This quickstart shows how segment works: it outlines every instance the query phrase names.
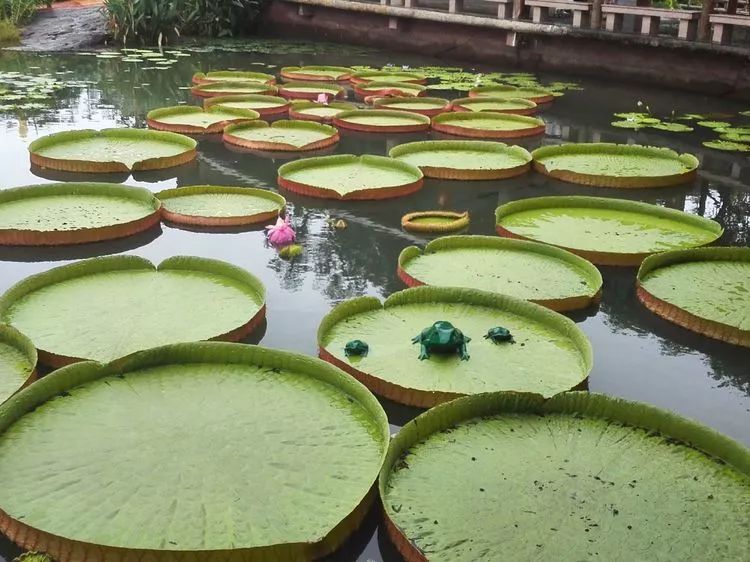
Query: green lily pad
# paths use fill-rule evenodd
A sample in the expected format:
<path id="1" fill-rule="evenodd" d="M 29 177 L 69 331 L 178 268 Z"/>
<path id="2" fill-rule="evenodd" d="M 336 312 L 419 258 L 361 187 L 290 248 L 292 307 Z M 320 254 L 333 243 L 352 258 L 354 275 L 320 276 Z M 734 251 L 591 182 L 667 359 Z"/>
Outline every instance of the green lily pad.
<path id="1" fill-rule="evenodd" d="M 220 107 L 228 109 L 236 109 L 251 110 L 257 112 L 261 118 L 272 115 L 284 114 L 289 109 L 290 102 L 282 97 L 254 94 L 247 95 L 225 96 L 221 96 L 206 98 L 203 105 L 207 109 L 214 107 Z"/>
<path id="2" fill-rule="evenodd" d="M 332 121 L 335 116 L 345 111 L 350 111 L 358 108 L 355 104 L 348 102 L 335 101 L 325 104 L 313 101 L 301 100 L 294 100 L 290 108 L 290 118 L 326 122 Z"/>
<path id="3" fill-rule="evenodd" d="M 226 81 L 210 82 L 191 87 L 192 94 L 199 97 L 206 98 L 222 96 L 245 95 L 257 94 L 258 95 L 274 95 L 279 91 L 275 86 L 258 82 L 248 81 L 236 81 L 232 82 Z"/>
<path id="4" fill-rule="evenodd" d="M 228 126 L 225 130 L 223 138 L 225 142 L 247 148 L 261 150 L 277 150 L 294 151 L 318 149 L 333 145 L 339 141 L 339 134 L 336 128 L 320 123 L 308 121 L 281 120 L 270 124 L 264 121 L 252 121 L 248 123 Z"/>
<path id="5" fill-rule="evenodd" d="M 616 121 L 609 123 L 613 126 L 619 128 L 638 130 L 642 129 L 647 126 L 640 121 L 634 120 L 624 120 L 620 121 Z"/>
<path id="6" fill-rule="evenodd" d="M 649 187 L 661 187 L 679 184 L 694 179 L 699 163 L 696 157 L 690 154 L 679 154 L 669 149 L 636 145 L 630 145 L 603 143 L 571 143 L 558 145 L 544 146 L 533 151 L 534 167 L 537 171 L 564 181 L 604 187 L 621 187 L 626 188 Z"/>
<path id="7" fill-rule="evenodd" d="M 469 93 L 469 97 L 500 97 L 510 99 L 527 99 L 539 104 L 548 103 L 554 100 L 555 95 L 549 91 L 533 87 L 520 87 L 501 85 L 491 85 L 472 88 Z"/>
<path id="8" fill-rule="evenodd" d="M 723 121 L 698 121 L 696 124 L 702 127 L 713 129 L 718 129 L 732 126 L 731 123 Z"/>
<path id="9" fill-rule="evenodd" d="M 255 82 L 263 84 L 272 84 L 276 81 L 274 75 L 258 72 L 236 71 L 214 71 L 206 73 L 199 72 L 194 74 L 192 81 L 196 84 L 201 84 L 221 82 L 239 82 L 244 81 Z"/>
<path id="10" fill-rule="evenodd" d="M 413 97 L 423 96 L 426 90 L 424 86 L 415 83 L 392 81 L 372 81 L 374 82 L 359 83 L 354 86 L 355 92 L 362 98 L 373 96 L 378 96 Z"/>
<path id="11" fill-rule="evenodd" d="M 424 115 L 433 116 L 447 110 L 450 102 L 446 99 L 440 98 L 404 96 L 406 97 L 386 97 L 375 100 L 374 107 L 380 109 L 407 111 L 417 113 Z"/>
<path id="12" fill-rule="evenodd" d="M 720 138 L 723 140 L 741 143 L 750 143 L 750 133 L 733 133 L 729 133 L 721 134 Z"/>
<path id="13" fill-rule="evenodd" d="M 431 286 L 414 288 L 392 294 L 384 303 L 373 297 L 361 297 L 339 304 L 322 321 L 317 334 L 321 357 L 346 370 L 374 391 L 397 402 L 426 407 L 460 396 L 500 390 L 526 391 L 533 390 L 548 397 L 577 386 L 586 379 L 591 368 L 591 346 L 577 326 L 567 318 L 541 306 L 505 295 L 476 290 Z M 419 360 L 420 347 L 411 340 L 438 320 L 449 322 L 472 340 L 466 345 L 470 359 L 462 360 L 457 353 L 434 353 L 426 360 Z M 510 330 L 516 343 L 497 344 L 484 337 L 491 328 L 501 326 Z M 367 356 L 347 357 L 344 352 L 345 343 L 355 339 L 367 342 L 369 349 Z"/>
<path id="14" fill-rule="evenodd" d="M 4 324 L 0 324 L 0 405 L 26 385 L 31 383 L 34 379 L 37 360 L 37 353 L 31 341 L 17 330 Z"/>
<path id="15" fill-rule="evenodd" d="M 719 238 L 723 232 L 721 226 L 714 221 L 679 211 L 650 204 L 620 199 L 576 196 L 549 196 L 523 199 L 502 205 L 496 209 L 496 223 L 498 233 L 546 243 L 566 249 L 588 259 L 594 263 L 608 265 L 638 265 L 648 255 L 669 250 L 690 248 L 708 244 Z"/>
<path id="16" fill-rule="evenodd" d="M 545 124 L 543 120 L 534 117 L 504 113 L 487 112 L 450 112 L 441 114 L 433 118 L 432 128 L 437 131 L 449 134 L 479 138 L 514 138 L 539 135 L 545 133 Z"/>
<path id="17" fill-rule="evenodd" d="M 588 560 L 595 553 L 603 560 L 618 560 L 626 553 L 646 552 L 649 560 L 740 560 L 747 553 L 747 507 L 750 502 L 750 451 L 734 441 L 692 421 L 648 405 L 595 394 L 576 392 L 559 394 L 545 402 L 539 395 L 499 393 L 464 398 L 434 408 L 405 425 L 393 439 L 378 482 L 390 535 L 406 555 L 437 562 L 472 562 L 480 551 L 485 560 L 557 560 L 563 551 L 567 560 Z M 675 524 L 673 514 L 679 512 L 679 524 Z"/>
<path id="18" fill-rule="evenodd" d="M 205 134 L 222 132 L 227 125 L 259 119 L 260 114 L 254 110 L 230 108 L 218 105 L 204 109 L 200 107 L 182 105 L 157 109 L 148 112 L 147 117 L 148 126 L 153 129 L 171 131 L 179 133 Z"/>
<path id="19" fill-rule="evenodd" d="M 413 72 L 401 72 L 393 70 L 374 71 L 367 70 L 356 72 L 350 76 L 350 80 L 355 84 L 366 82 L 384 82 L 405 82 L 417 84 L 422 84 L 426 82 L 426 77 L 421 74 Z"/>
<path id="20" fill-rule="evenodd" d="M 33 528 L 36 547 L 57 557 L 73 551 L 88 559 L 213 559 L 231 562 L 246 560 L 308 560 L 331 553 L 358 527 L 373 501 L 373 487 L 385 455 L 389 438 L 387 417 L 375 398 L 351 377 L 317 359 L 292 353 L 236 344 L 207 342 L 172 345 L 141 352 L 107 364 L 88 362 L 59 369 L 0 407 L 0 446 L 2 485 L 0 499 L 5 533 L 17 540 Z M 317 423 L 309 423 L 313 412 Z"/>
<path id="21" fill-rule="evenodd" d="M 376 109 L 366 110 L 352 110 L 339 113 L 333 118 L 333 124 L 340 128 L 363 131 L 382 132 L 408 132 L 429 130 L 430 126 L 430 118 L 420 114 L 404 111 L 393 111 L 382 109 Z"/>
<path id="22" fill-rule="evenodd" d="M 503 143 L 486 141 L 460 141 L 438 140 L 408 143 L 396 146 L 388 152 L 390 157 L 419 167 L 426 176 L 445 179 L 480 180 L 501 179 L 521 175 L 529 170 L 532 156 L 521 146 L 509 146 Z"/>
<path id="23" fill-rule="evenodd" d="M 401 253 L 398 262 L 398 276 L 410 286 L 425 285 L 472 288 L 499 293 L 534 302 L 555 310 L 568 310 L 586 307 L 598 300 L 602 285 L 601 274 L 591 263 L 569 252 L 543 244 L 488 236 L 449 236 L 433 240 L 422 250 L 415 246 L 406 247 Z"/>
<path id="24" fill-rule="evenodd" d="M 339 155 L 301 159 L 282 165 L 278 171 L 278 181 L 280 186 L 286 189 L 315 197 L 342 199 L 377 199 L 395 197 L 409 194 L 420 189 L 423 183 L 423 174 L 417 167 L 389 158 L 370 155 L 357 156 L 356 155 Z"/>
<path id="25" fill-rule="evenodd" d="M 291 66 L 284 67 L 279 71 L 282 77 L 289 80 L 310 80 L 315 81 L 319 80 L 328 81 L 340 81 L 349 79 L 354 70 L 348 67 L 328 66 Z"/>
<path id="26" fill-rule="evenodd" d="M 66 131 L 41 137 L 32 142 L 29 146 L 32 164 L 45 168 L 79 172 L 121 172 L 133 170 L 146 170 L 166 168 L 189 162 L 195 158 L 197 142 L 189 137 L 169 132 L 121 128 L 97 130 L 90 129 Z"/>
<path id="27" fill-rule="evenodd" d="M 750 135 L 750 127 L 726 127 L 714 130 L 718 133 L 727 134 Z"/>
<path id="28" fill-rule="evenodd" d="M 648 126 L 654 129 L 666 131 L 671 132 L 692 132 L 694 128 L 680 123 L 672 122 L 663 122 L 656 124 Z"/>
<path id="29" fill-rule="evenodd" d="M 175 257 L 167 259 L 157 267 L 141 257 L 123 255 L 85 260 L 31 276 L 11 287 L 0 299 L 0 319 L 27 334 L 40 352 L 42 361 L 55 366 L 82 359 L 107 361 L 143 349 L 169 343 L 217 338 L 240 339 L 264 318 L 264 289 L 260 281 L 246 271 L 221 261 L 192 257 Z"/>
<path id="30" fill-rule="evenodd" d="M 346 92 L 343 87 L 333 83 L 315 82 L 288 82 L 279 86 L 279 95 L 289 99 L 317 99 L 319 95 L 325 94 L 333 98 L 341 99 L 346 97 Z"/>
<path id="31" fill-rule="evenodd" d="M 269 222 L 282 213 L 286 205 L 286 201 L 281 195 L 262 189 L 239 187 L 201 185 L 183 187 L 161 191 L 156 195 L 162 204 L 162 212 L 165 219 L 181 224 L 220 226 L 233 226 Z"/>
<path id="32" fill-rule="evenodd" d="M 17 187 L 0 191 L 0 245 L 50 245 L 91 242 L 127 236 L 151 227 L 159 222 L 159 202 L 148 189 L 105 183 L 54 183 Z"/>
<path id="33" fill-rule="evenodd" d="M 750 144 L 729 141 L 727 140 L 718 140 L 714 141 L 706 141 L 702 143 L 703 146 L 714 149 L 731 152 L 750 152 Z"/>
<path id="34" fill-rule="evenodd" d="M 713 247 L 662 253 L 645 260 L 638 273 L 639 296 L 646 306 L 658 314 L 685 327 L 715 338 L 750 347 L 750 248 Z"/>
<path id="35" fill-rule="evenodd" d="M 487 111 L 503 113 L 528 114 L 532 114 L 536 112 L 537 104 L 531 100 L 486 96 L 466 98 L 457 99 L 452 101 L 453 110 L 478 112 Z"/>

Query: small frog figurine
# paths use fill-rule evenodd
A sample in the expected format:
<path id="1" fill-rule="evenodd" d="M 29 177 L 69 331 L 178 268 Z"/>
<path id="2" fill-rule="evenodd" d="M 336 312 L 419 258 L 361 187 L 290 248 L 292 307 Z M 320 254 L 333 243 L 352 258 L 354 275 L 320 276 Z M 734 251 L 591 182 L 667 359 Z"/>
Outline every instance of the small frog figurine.
<path id="1" fill-rule="evenodd" d="M 369 349 L 368 344 L 363 341 L 359 340 L 352 340 L 345 344 L 344 352 L 346 357 L 353 356 L 367 356 Z"/>
<path id="2" fill-rule="evenodd" d="M 513 336 L 509 330 L 503 327 L 499 327 L 490 328 L 484 337 L 485 339 L 489 339 L 496 343 L 506 342 L 515 343 Z"/>
<path id="3" fill-rule="evenodd" d="M 418 335 L 412 339 L 412 343 L 420 343 L 421 346 L 419 360 L 429 359 L 431 353 L 458 353 L 461 360 L 469 360 L 469 356 L 466 345 L 471 339 L 463 334 L 460 330 L 454 327 L 450 322 L 444 321 L 437 321 L 433 325 L 426 328 Z"/>

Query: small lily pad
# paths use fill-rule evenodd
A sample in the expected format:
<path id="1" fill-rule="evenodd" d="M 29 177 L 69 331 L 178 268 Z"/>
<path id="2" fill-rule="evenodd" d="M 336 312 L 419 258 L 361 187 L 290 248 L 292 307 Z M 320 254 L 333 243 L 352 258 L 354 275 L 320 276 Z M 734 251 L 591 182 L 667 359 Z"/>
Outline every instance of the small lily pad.
<path id="1" fill-rule="evenodd" d="M 706 147 L 718 150 L 726 151 L 731 152 L 750 152 L 750 144 L 746 144 L 724 140 L 717 140 L 715 141 L 706 141 L 701 144 Z"/>

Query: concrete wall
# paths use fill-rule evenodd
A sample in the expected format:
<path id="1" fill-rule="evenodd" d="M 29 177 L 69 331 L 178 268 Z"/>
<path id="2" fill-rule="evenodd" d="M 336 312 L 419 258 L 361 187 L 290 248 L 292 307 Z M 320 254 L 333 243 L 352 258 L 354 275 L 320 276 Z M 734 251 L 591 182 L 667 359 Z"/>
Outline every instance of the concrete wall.
<path id="1" fill-rule="evenodd" d="M 300 5 L 282 0 L 275 0 L 266 13 L 266 30 L 280 34 L 323 39 L 330 41 L 371 46 L 398 51 L 417 52 L 459 61 L 493 63 L 504 66 L 515 65 L 524 70 L 555 70 L 662 85 L 666 84 L 683 89 L 750 100 L 750 57 L 737 51 L 713 50 L 705 45 L 680 45 L 678 41 L 656 38 L 646 41 L 636 35 L 630 38 L 620 33 L 617 38 L 606 36 L 606 32 L 568 33 L 516 33 L 514 46 L 508 46 L 508 30 L 449 22 L 404 18 L 393 18 L 382 14 L 350 11 L 322 6 L 303 5 L 304 16 L 299 14 Z"/>

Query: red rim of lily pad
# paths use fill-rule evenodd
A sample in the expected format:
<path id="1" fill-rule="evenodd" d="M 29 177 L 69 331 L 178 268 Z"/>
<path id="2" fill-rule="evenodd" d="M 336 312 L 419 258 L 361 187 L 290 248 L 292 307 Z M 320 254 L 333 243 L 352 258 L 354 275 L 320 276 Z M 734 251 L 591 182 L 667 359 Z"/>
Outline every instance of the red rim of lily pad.
<path id="1" fill-rule="evenodd" d="M 306 121 L 281 120 L 270 124 L 264 121 L 253 121 L 227 127 L 224 132 L 223 139 L 227 143 L 253 150 L 269 151 L 302 152 L 323 149 L 337 144 L 340 139 L 338 129 L 318 122 Z M 241 131 L 250 131 L 270 128 L 281 130 L 288 129 L 309 130 L 328 135 L 324 138 L 299 146 L 287 142 L 262 140 L 252 140 L 236 135 Z"/>
<path id="2" fill-rule="evenodd" d="M 217 134 L 223 132 L 228 125 L 252 121 L 259 118 L 260 114 L 256 111 L 212 106 L 206 109 L 195 106 L 187 106 L 183 105 L 152 110 L 147 115 L 147 126 L 151 129 L 184 134 Z M 204 127 L 185 123 L 172 123 L 161 121 L 160 118 L 176 115 L 187 115 L 199 113 L 221 113 L 226 114 L 228 118 L 210 124 Z"/>
<path id="3" fill-rule="evenodd" d="M 363 132 L 397 133 L 418 132 L 427 131 L 430 127 L 430 118 L 426 116 L 411 112 L 380 109 L 374 109 L 370 110 L 353 110 L 340 113 L 334 117 L 333 124 L 340 129 L 345 129 Z M 396 125 L 383 125 L 359 123 L 347 120 L 348 118 L 369 116 L 376 117 L 379 115 L 385 117 L 393 117 L 404 120 L 410 119 L 412 123 Z"/>

